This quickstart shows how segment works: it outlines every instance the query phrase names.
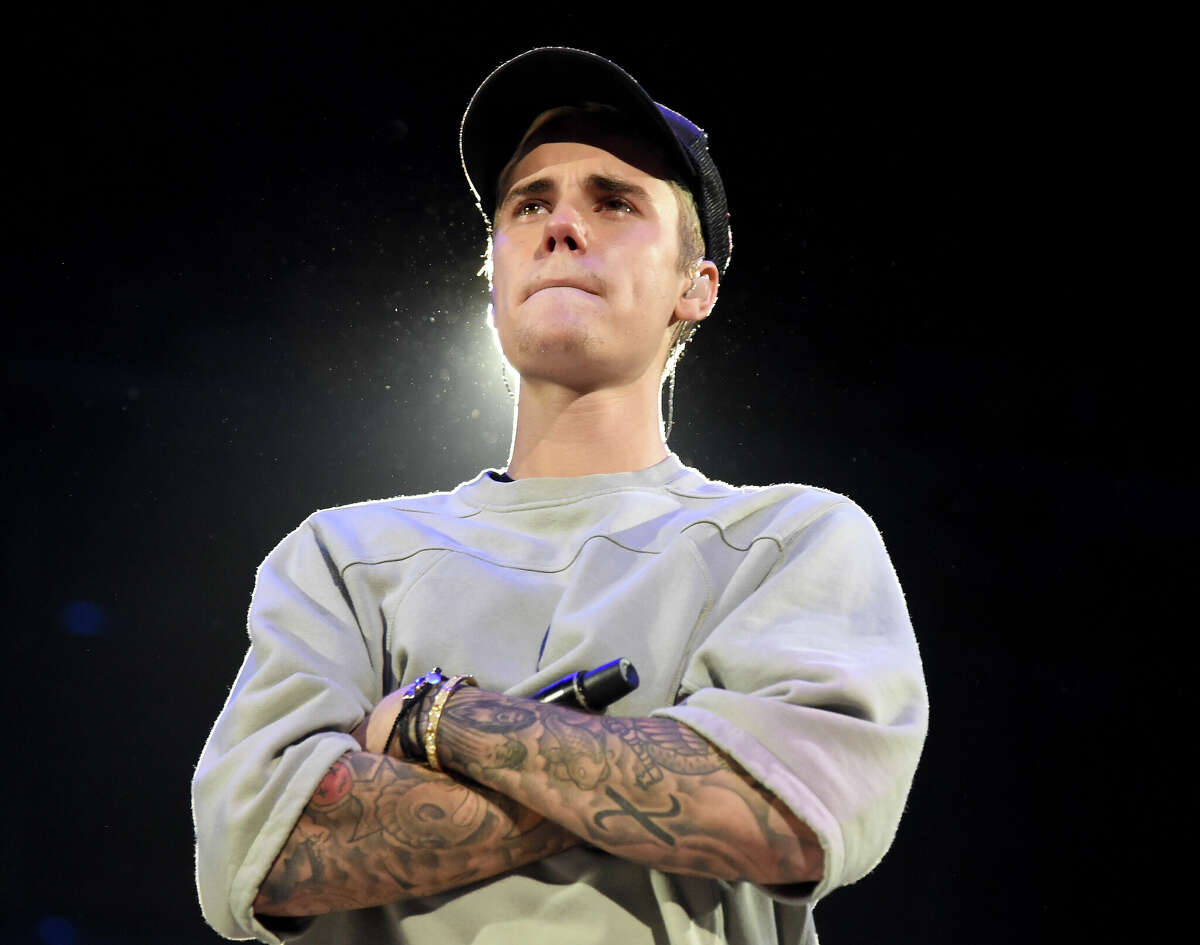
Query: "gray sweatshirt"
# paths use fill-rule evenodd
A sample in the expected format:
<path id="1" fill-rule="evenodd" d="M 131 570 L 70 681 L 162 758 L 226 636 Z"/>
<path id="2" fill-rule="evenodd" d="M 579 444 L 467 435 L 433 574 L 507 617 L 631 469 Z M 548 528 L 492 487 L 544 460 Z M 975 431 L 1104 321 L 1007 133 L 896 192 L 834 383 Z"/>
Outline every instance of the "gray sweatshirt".
<path id="1" fill-rule="evenodd" d="M 762 887 L 663 873 L 582 845 L 482 883 L 430 897 L 320 917 L 302 937 L 304 943 L 614 942 L 637 943 L 816 941 L 810 911 L 819 897 L 870 872 L 893 841 L 927 728 L 927 699 L 918 651 L 894 570 L 872 521 L 846 497 L 804 486 L 735 487 L 709 480 L 671 456 L 651 468 L 628 473 L 499 482 L 484 474 L 449 493 L 381 500 L 317 512 L 283 540 L 260 566 L 249 612 L 250 649 L 200 759 L 192 785 L 199 896 L 206 920 L 225 937 L 282 941 L 251 913 L 257 890 L 318 784 L 336 758 L 359 747 L 349 733 L 384 695 L 433 666 L 474 674 L 483 688 L 525 697 L 570 672 L 628 656 L 642 684 L 607 710 L 615 716 L 667 716 L 690 726 L 730 756 L 814 830 L 824 849 L 826 873 L 817 887 Z"/>

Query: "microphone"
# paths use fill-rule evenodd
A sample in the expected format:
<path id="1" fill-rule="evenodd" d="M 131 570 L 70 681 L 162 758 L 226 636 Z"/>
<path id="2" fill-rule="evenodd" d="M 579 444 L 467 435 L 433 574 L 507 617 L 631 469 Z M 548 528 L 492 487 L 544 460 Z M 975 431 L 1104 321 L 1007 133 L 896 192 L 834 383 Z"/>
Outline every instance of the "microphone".
<path id="1" fill-rule="evenodd" d="M 639 686 L 638 674 L 632 663 L 626 658 L 620 658 L 589 671 L 579 671 L 568 675 L 537 692 L 532 698 L 541 702 L 590 711 L 600 711 Z"/>

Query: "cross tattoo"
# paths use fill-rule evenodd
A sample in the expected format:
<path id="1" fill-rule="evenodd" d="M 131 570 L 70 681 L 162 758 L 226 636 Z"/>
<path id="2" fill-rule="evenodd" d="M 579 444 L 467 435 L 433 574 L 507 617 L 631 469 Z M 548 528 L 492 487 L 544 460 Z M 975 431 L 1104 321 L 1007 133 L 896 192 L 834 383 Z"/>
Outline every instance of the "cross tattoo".
<path id="1" fill-rule="evenodd" d="M 611 787 L 607 786 L 604 791 L 618 805 L 619 809 L 604 810 L 594 814 L 594 824 L 603 830 L 603 820 L 610 816 L 630 816 L 649 832 L 671 845 L 675 842 L 672 836 L 652 822 L 652 818 L 667 818 L 677 815 L 681 808 L 678 799 L 673 795 L 669 795 L 672 803 L 670 810 L 659 812 L 643 812 L 634 807 Z"/>

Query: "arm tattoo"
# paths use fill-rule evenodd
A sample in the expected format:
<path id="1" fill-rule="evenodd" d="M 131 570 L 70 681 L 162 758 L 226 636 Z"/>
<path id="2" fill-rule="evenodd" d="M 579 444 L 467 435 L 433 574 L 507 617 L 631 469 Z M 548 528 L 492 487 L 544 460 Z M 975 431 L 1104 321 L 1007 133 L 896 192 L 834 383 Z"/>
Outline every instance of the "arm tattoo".
<path id="1" fill-rule="evenodd" d="M 588 725 L 589 720 L 582 715 L 578 721 L 570 717 L 548 715 L 544 720 L 544 732 L 539 738 L 539 752 L 546 762 L 551 776 L 561 781 L 571 780 L 579 789 L 590 790 L 611 775 L 605 751 L 603 728 Z"/>
<path id="2" fill-rule="evenodd" d="M 537 716 L 532 710 L 497 699 L 485 697 L 466 704 L 458 703 L 447 703 L 446 716 L 476 731 L 488 733 L 507 733 L 530 727 L 537 721 Z"/>
<path id="3" fill-rule="evenodd" d="M 820 874 L 821 857 L 817 838 L 784 804 L 693 729 L 670 718 L 608 717 L 471 689 L 460 689 L 450 698 L 439 729 L 439 754 L 445 766 L 518 800 L 592 843 L 632 860 L 669 871 L 761 882 L 790 882 Z"/>
<path id="4" fill-rule="evenodd" d="M 353 773 L 348 764 L 340 758 L 330 769 L 320 783 L 312 799 L 312 807 L 324 811 L 333 809 L 340 805 L 350 794 L 353 784 Z"/>
<path id="5" fill-rule="evenodd" d="M 524 744 L 515 738 L 506 737 L 505 741 L 495 750 L 493 759 L 496 763 L 488 767 L 499 769 L 521 770 L 526 761 L 528 753 Z"/>
<path id="6" fill-rule="evenodd" d="M 396 781 L 383 788 L 374 804 L 377 820 L 390 839 L 398 845 L 414 849 L 446 849 L 466 843 L 484 828 L 489 815 L 487 802 L 480 794 L 461 784 L 414 780 Z"/>
<path id="7" fill-rule="evenodd" d="M 570 834 L 522 805 L 481 785 L 469 785 L 429 769 L 366 753 L 351 753 L 338 760 L 323 778 L 260 889 L 254 909 L 265 914 L 304 915 L 383 904 L 407 896 L 437 893 L 556 853 L 577 842 Z"/>
<path id="8" fill-rule="evenodd" d="M 639 787 L 647 790 L 663 779 L 662 767 L 680 774 L 708 774 L 727 767 L 723 759 L 706 740 L 690 729 L 667 719 L 643 719 L 605 718 L 604 727 L 613 732 L 631 749 L 637 759 L 636 779 Z"/>
<path id="9" fill-rule="evenodd" d="M 604 829 L 603 822 L 606 818 L 613 816 L 629 816 L 652 834 L 670 845 L 674 845 L 676 839 L 652 822 L 652 819 L 663 819 L 676 816 L 682 810 L 678 799 L 673 795 L 669 795 L 672 803 L 669 810 L 662 812 L 640 811 L 610 786 L 606 786 L 605 793 L 619 805 L 619 809 L 611 809 L 598 812 L 594 815 L 593 822 L 599 828 Z"/>

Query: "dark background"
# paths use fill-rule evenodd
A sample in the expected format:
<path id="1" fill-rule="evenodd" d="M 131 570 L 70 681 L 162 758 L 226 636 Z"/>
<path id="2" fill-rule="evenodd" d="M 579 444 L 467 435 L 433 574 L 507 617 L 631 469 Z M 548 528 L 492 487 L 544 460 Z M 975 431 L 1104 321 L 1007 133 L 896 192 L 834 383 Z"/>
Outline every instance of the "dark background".
<path id="1" fill-rule="evenodd" d="M 532 45 L 574 44 L 611 56 L 665 102 L 707 128 L 729 194 L 736 251 L 718 306 L 680 366 L 672 449 L 711 476 L 735 482 L 805 481 L 849 494 L 876 518 L 901 576 L 922 649 L 933 708 L 930 738 L 894 849 L 871 876 L 819 905 L 822 942 L 985 943 L 1040 939 L 1053 927 L 1121 927 L 1102 900 L 1111 877 L 1102 749 L 1126 730 L 1104 680 L 1125 657 L 1107 642 L 1142 607 L 1132 561 L 1170 525 L 1152 522 L 1151 435 L 1121 390 L 1151 370 L 1135 343 L 1097 329 L 1087 255 L 1105 221 L 1094 152 L 1119 85 L 1120 62 L 1094 63 L 1079 43 L 991 24 L 876 35 L 773 22 L 729 24 L 525 9 L 472 23 L 434 16 L 314 20 L 121 13 L 14 27 L 10 317 L 18 324 L 5 351 L 9 493 L 6 511 L 7 663 L 15 680 L 0 848 L 2 941 L 47 943 L 213 943 L 194 898 L 188 785 L 192 769 L 245 650 L 244 618 L 257 563 L 312 510 L 358 500 L 448 488 L 506 460 L 512 413 L 486 323 L 482 225 L 458 167 L 457 124 L 471 91 L 493 66 Z"/>

